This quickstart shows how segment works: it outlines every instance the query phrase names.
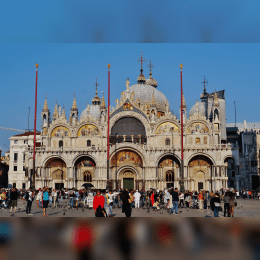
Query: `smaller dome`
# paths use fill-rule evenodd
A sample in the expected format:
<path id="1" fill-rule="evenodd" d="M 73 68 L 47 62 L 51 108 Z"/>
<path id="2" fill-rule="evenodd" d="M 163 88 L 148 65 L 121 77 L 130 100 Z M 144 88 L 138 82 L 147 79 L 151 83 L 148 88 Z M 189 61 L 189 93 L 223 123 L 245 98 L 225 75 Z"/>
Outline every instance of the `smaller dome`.
<path id="1" fill-rule="evenodd" d="M 92 99 L 92 103 L 95 102 L 100 102 L 101 104 L 101 99 L 97 96 L 96 96 Z"/>
<path id="2" fill-rule="evenodd" d="M 206 116 L 205 103 L 201 101 L 199 101 L 198 104 L 198 111 L 204 116 Z M 190 109 L 189 113 L 189 117 L 193 115 L 195 112 L 196 114 L 196 104 Z"/>
<path id="3" fill-rule="evenodd" d="M 149 77 L 150 78 L 146 79 L 146 84 L 149 85 L 150 85 L 156 88 L 158 85 L 157 80 L 153 79 L 155 78 Z"/>
<path id="4" fill-rule="evenodd" d="M 137 79 L 137 83 L 141 84 L 145 84 L 146 80 L 145 76 L 143 75 L 143 71 L 142 66 L 140 72 L 141 72 Z"/>

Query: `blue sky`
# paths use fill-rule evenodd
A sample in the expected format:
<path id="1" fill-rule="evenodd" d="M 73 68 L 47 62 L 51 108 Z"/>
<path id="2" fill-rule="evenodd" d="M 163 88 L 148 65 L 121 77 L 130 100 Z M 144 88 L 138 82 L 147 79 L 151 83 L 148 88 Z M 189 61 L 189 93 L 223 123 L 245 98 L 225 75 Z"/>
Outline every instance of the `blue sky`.
<path id="1" fill-rule="evenodd" d="M 200 43 L 204 42 L 231 43 L 241 42 L 246 43 L 260 43 L 260 0 L 181 0 L 165 0 L 159 1 L 151 0 L 147 1 L 139 0 L 124 1 L 114 0 L 107 1 L 103 0 L 88 1 L 84 0 L 54 0 L 37 1 L 33 0 L 21 1 L 10 0 L 0 2 L 0 42 L 12 43 L 31 42 L 45 43 L 78 42 L 134 43 L 143 42 L 152 42 L 163 43 L 167 42 L 182 43 Z"/>
<path id="2" fill-rule="evenodd" d="M 107 64 L 111 63 L 111 104 L 115 106 L 115 99 L 120 97 L 120 93 L 125 89 L 126 78 L 130 78 L 130 85 L 136 84 L 136 80 L 140 72 L 140 66 L 137 61 L 142 50 L 144 56 L 147 61 L 144 67 L 144 76 L 149 77 L 148 65 L 150 58 L 154 65 L 153 76 L 158 82 L 158 90 L 165 94 L 169 101 L 171 109 L 178 115 L 180 103 L 180 73 L 179 64 L 183 63 L 183 88 L 188 110 L 195 104 L 203 90 L 202 80 L 205 76 L 208 81 L 207 92 L 226 89 L 227 122 L 234 122 L 234 100 L 237 105 L 237 122 L 241 122 L 245 119 L 250 122 L 260 122 L 260 117 L 258 110 L 260 87 L 259 71 L 260 67 L 260 44 L 210 44 L 182 43 L 146 44 L 142 43 L 136 44 L 93 44 L 63 44 L 10 44 L 0 43 L 0 83 L 1 89 L 0 104 L 0 126 L 22 129 L 28 128 L 28 109 L 31 108 L 30 119 L 30 128 L 33 128 L 33 116 L 35 88 L 35 62 L 39 63 L 37 129 L 40 129 L 40 114 L 44 101 L 44 94 L 47 94 L 49 109 L 53 112 L 56 98 L 59 105 L 65 105 L 67 120 L 73 100 L 73 93 L 76 93 L 79 115 L 95 95 L 94 81 L 96 77 L 100 85 L 98 91 L 100 98 L 104 90 L 107 105 Z M 9 149 L 9 137 L 17 133 L 8 131 L 0 130 L 0 148 L 4 151 Z"/>

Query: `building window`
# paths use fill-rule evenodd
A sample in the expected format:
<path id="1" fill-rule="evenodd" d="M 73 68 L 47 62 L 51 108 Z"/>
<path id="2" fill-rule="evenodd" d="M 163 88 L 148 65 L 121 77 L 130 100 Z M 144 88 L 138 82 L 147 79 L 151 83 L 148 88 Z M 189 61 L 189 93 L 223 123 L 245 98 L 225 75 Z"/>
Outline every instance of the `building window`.
<path id="1" fill-rule="evenodd" d="M 25 183 L 22 183 L 22 189 L 26 189 L 26 187 Z"/>
<path id="2" fill-rule="evenodd" d="M 91 146 L 91 140 L 87 140 L 87 146 Z"/>
<path id="3" fill-rule="evenodd" d="M 13 188 L 16 188 L 16 183 L 13 183 Z"/>
<path id="4" fill-rule="evenodd" d="M 196 144 L 200 144 L 200 138 L 196 138 Z"/>
<path id="5" fill-rule="evenodd" d="M 26 140 L 24 140 L 24 144 L 28 144 L 28 141 Z"/>
<path id="6" fill-rule="evenodd" d="M 18 144 L 18 140 L 14 140 L 14 144 Z"/>
<path id="7" fill-rule="evenodd" d="M 14 166 L 14 171 L 17 171 L 17 166 Z"/>
<path id="8" fill-rule="evenodd" d="M 25 171 L 25 177 L 28 177 L 28 168 L 26 168 Z"/>
<path id="9" fill-rule="evenodd" d="M 63 141 L 61 139 L 59 142 L 59 146 L 60 148 L 63 147 Z"/>
<path id="10" fill-rule="evenodd" d="M 165 140 L 165 145 L 170 145 L 170 140 L 171 139 L 167 138 Z"/>
<path id="11" fill-rule="evenodd" d="M 91 172 L 87 171 L 88 172 L 84 172 L 84 182 L 92 182 L 92 176 Z"/>
<path id="12" fill-rule="evenodd" d="M 25 173 L 25 166 L 23 166 L 23 170 Z"/>
<path id="13" fill-rule="evenodd" d="M 23 164 L 25 161 L 25 153 L 23 153 Z"/>
<path id="14" fill-rule="evenodd" d="M 17 163 L 18 159 L 18 153 L 14 153 L 14 163 Z"/>
<path id="15" fill-rule="evenodd" d="M 204 144 L 207 144 L 207 137 L 205 135 L 204 140 Z"/>

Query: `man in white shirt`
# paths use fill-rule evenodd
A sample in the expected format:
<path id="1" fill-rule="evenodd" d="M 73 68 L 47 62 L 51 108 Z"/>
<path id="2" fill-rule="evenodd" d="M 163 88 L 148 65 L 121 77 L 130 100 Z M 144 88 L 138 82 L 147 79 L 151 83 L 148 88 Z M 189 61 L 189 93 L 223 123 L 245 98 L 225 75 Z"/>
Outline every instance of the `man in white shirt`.
<path id="1" fill-rule="evenodd" d="M 32 189 L 31 186 L 28 192 L 27 202 L 26 211 L 26 215 L 34 215 L 32 214 L 31 213 L 31 208 L 34 195 L 34 192 L 32 192 Z"/>
<path id="2" fill-rule="evenodd" d="M 135 193 L 134 193 L 135 207 L 135 208 L 139 208 L 140 206 L 140 199 L 141 195 L 137 189 Z"/>

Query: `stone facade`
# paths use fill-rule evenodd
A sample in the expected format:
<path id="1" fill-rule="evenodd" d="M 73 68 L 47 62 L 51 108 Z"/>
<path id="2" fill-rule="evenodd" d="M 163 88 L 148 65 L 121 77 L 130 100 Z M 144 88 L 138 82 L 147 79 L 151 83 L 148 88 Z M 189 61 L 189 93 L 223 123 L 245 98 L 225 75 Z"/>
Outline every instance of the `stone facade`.
<path id="1" fill-rule="evenodd" d="M 83 183 L 90 182 L 97 188 L 108 188 L 117 189 L 127 187 L 146 190 L 150 188 L 180 187 L 180 181 L 184 180 L 184 189 L 194 190 L 205 189 L 214 191 L 227 186 L 227 159 L 232 158 L 237 166 L 239 165 L 238 146 L 226 143 L 225 118 L 225 104 L 224 91 L 209 94 L 204 91 L 200 102 L 195 104 L 188 116 L 185 101 L 183 95 L 184 170 L 182 179 L 181 174 L 181 121 L 170 112 L 169 102 L 163 93 L 157 90 L 157 81 L 153 79 L 150 72 L 150 79 L 144 82 L 144 76 L 139 77 L 136 85 L 130 86 L 129 80 L 126 81 L 126 90 L 121 93 L 121 98 L 115 101 L 116 107 L 106 107 L 104 98 L 100 99 L 97 95 L 92 99 L 92 105 L 88 105 L 79 118 L 75 96 L 70 114 L 69 120 L 66 119 L 64 107 L 61 114 L 61 108 L 55 105 L 52 121 L 46 100 L 41 114 L 42 122 L 41 135 L 40 133 L 41 146 L 36 148 L 36 189 L 46 185 L 53 187 L 80 188 Z M 109 131 L 110 135 L 109 174 L 107 179 L 107 130 L 108 109 L 110 109 L 110 124 Z M 25 154 L 25 166 L 30 173 L 32 167 L 33 147 L 27 147 Z M 18 176 L 10 172 L 10 180 L 17 179 L 17 187 L 24 182 L 29 181 L 21 171 Z"/>

